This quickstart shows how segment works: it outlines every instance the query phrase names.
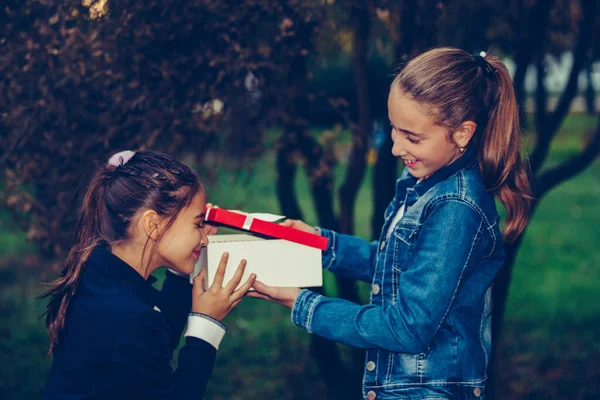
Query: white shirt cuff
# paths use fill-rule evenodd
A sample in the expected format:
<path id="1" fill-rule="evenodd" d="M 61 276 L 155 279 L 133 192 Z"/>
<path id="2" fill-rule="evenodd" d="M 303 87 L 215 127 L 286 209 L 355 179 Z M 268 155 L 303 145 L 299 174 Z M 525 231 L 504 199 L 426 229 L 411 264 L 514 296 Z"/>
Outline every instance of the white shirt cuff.
<path id="1" fill-rule="evenodd" d="M 186 330 L 185 337 L 190 336 L 198 338 L 207 342 L 218 350 L 220 344 L 227 330 L 224 325 L 212 318 L 206 315 L 198 313 L 190 313 Z"/>

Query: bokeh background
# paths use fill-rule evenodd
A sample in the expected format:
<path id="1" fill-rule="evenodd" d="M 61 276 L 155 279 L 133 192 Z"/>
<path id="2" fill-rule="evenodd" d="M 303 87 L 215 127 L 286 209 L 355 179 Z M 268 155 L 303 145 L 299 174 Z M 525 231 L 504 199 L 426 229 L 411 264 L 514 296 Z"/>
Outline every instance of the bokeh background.
<path id="1" fill-rule="evenodd" d="M 529 157 L 536 200 L 528 228 L 516 244 L 506 247 L 508 259 L 494 286 L 494 350 L 488 399 L 600 399 L 600 206 L 600 102 L 596 93 L 600 88 L 599 0 L 376 0 L 249 0 L 245 1 L 163 0 L 2 0 L 0 14 L 0 399 L 38 399 L 51 363 L 42 315 L 46 304 L 36 298 L 56 275 L 66 254 L 82 190 L 95 164 L 105 162 L 113 152 L 125 149 L 150 149 L 169 152 L 193 167 L 205 182 L 209 200 L 224 207 L 252 212 L 272 212 L 370 239 L 378 237 L 385 207 L 391 199 L 400 167 L 392 155 L 386 105 L 388 88 L 395 71 L 413 55 L 439 45 L 456 46 L 475 54 L 483 50 L 502 58 L 510 68 L 521 111 L 525 154 Z M 291 325 L 288 309 L 248 298 L 225 321 L 229 327 L 205 398 L 210 399 L 359 399 L 363 353 L 310 335 Z M 369 286 L 326 274 L 323 292 L 362 303 L 368 302 Z"/>

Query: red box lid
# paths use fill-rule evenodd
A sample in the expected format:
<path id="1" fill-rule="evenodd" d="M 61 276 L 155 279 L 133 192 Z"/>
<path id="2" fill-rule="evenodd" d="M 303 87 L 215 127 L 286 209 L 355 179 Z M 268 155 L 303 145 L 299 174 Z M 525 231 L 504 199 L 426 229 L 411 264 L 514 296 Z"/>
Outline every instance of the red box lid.
<path id="1" fill-rule="evenodd" d="M 326 250 L 328 242 L 327 238 L 274 223 L 261 220 L 248 215 L 238 213 L 219 208 L 210 208 L 206 210 L 205 221 L 215 223 L 221 224 L 238 229 L 244 230 L 260 234 L 279 239 L 283 239 L 323 250 Z"/>

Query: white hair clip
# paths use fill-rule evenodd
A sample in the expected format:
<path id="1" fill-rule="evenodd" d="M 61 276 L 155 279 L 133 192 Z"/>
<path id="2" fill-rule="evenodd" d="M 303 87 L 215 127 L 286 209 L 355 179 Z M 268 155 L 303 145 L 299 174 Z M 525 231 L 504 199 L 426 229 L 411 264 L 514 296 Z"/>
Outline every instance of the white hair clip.
<path id="1" fill-rule="evenodd" d="M 108 164 L 116 167 L 121 166 L 127 163 L 135 153 L 135 152 L 129 150 L 125 150 L 117 153 L 110 157 Z"/>

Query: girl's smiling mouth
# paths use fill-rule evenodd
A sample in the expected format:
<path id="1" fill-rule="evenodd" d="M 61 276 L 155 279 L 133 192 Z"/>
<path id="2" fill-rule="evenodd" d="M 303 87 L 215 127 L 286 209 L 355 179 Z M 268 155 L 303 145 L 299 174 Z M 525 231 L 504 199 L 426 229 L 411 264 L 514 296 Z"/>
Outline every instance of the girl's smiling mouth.
<path id="1" fill-rule="evenodd" d="M 410 168 L 414 168 L 419 161 L 420 160 L 411 160 L 403 159 L 404 163 Z"/>

